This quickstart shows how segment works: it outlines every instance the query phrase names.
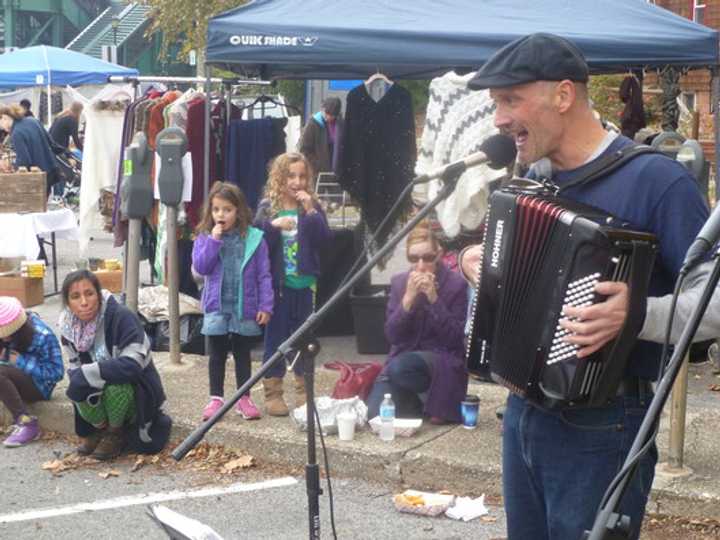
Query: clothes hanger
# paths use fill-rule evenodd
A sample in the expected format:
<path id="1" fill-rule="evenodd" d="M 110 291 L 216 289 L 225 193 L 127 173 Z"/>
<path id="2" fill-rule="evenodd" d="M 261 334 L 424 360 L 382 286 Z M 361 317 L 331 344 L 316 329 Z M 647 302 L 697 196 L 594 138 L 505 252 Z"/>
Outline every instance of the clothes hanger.
<path id="1" fill-rule="evenodd" d="M 261 94 L 252 102 L 239 108 L 241 109 L 250 108 L 259 103 L 271 103 L 281 107 L 283 106 L 299 115 L 301 111 L 296 107 L 287 103 L 282 103 L 278 101 L 273 97 L 265 94 Z"/>
<path id="2" fill-rule="evenodd" d="M 367 86 L 371 85 L 374 81 L 381 80 L 388 84 L 393 84 L 393 82 L 377 68 L 377 72 L 373 74 L 363 83 Z"/>

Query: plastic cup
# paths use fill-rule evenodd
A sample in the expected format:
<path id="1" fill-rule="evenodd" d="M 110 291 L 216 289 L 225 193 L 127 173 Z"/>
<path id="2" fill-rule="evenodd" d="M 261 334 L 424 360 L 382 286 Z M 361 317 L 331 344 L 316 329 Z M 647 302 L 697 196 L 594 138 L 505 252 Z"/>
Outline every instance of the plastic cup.
<path id="1" fill-rule="evenodd" d="M 461 404 L 461 414 L 464 428 L 469 429 L 475 429 L 478 421 L 479 405 L 479 397 L 475 395 L 467 395 Z"/>
<path id="2" fill-rule="evenodd" d="M 354 435 L 356 422 L 356 414 L 353 412 L 344 412 L 337 415 L 338 431 L 339 439 L 343 441 L 351 441 L 354 439 Z"/>

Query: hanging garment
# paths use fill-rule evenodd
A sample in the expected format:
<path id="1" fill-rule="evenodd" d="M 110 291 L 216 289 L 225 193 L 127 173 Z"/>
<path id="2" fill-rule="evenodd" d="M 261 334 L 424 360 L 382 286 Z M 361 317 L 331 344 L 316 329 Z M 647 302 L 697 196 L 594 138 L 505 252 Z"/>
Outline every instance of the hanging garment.
<path id="1" fill-rule="evenodd" d="M 416 156 L 415 126 L 411 97 L 408 91 L 397 84 L 390 86 L 384 95 L 376 102 L 369 94 L 363 83 L 349 92 L 347 96 L 345 131 L 341 145 L 338 181 L 344 189 L 350 193 L 360 206 L 363 220 L 374 233 L 389 210 L 412 179 Z M 378 231 L 378 241 L 381 245 L 395 221 L 391 221 L 383 231 Z"/>
<path id="2" fill-rule="evenodd" d="M 285 133 L 286 147 L 289 149 L 296 149 L 300 140 L 302 128 L 301 117 L 299 116 L 288 116 L 288 122 L 284 129 Z"/>
<path id="3" fill-rule="evenodd" d="M 92 233 L 104 225 L 102 217 L 98 211 L 98 200 L 103 189 L 115 194 L 117 179 L 117 166 L 121 157 L 122 135 L 126 109 L 131 100 L 130 94 L 119 92 L 113 88 L 109 88 L 110 97 L 102 91 L 89 101 L 85 100 L 84 115 L 86 120 L 85 137 L 85 147 L 81 179 L 79 216 L 80 228 L 80 253 L 85 256 Z"/>
<path id="4" fill-rule="evenodd" d="M 188 221 L 190 226 L 194 229 L 201 218 L 204 195 L 204 168 L 205 164 L 204 145 L 205 115 L 205 98 L 201 96 L 191 100 L 188 105 L 188 110 L 186 134 L 188 139 L 188 148 L 192 155 L 193 173 L 192 200 L 187 205 Z M 210 187 L 217 174 L 215 159 L 210 159 Z M 210 132 L 210 155 L 214 157 L 217 138 L 215 133 Z"/>
<path id="5" fill-rule="evenodd" d="M 242 191 L 246 198 L 248 205 L 254 213 L 261 198 L 267 178 L 267 165 L 272 156 L 273 146 L 273 118 L 263 118 L 254 120 L 232 120 L 226 132 L 227 148 L 225 155 L 225 179 L 237 185 Z"/>
<path id="6" fill-rule="evenodd" d="M 472 91 L 467 88 L 467 83 L 475 73 L 460 76 L 453 71 L 432 80 L 429 89 L 429 101 L 415 171 L 418 175 L 463 158 L 479 150 L 483 141 L 498 131 L 493 124 L 495 107 L 488 90 Z M 482 224 L 487 207 L 490 183 L 506 174 L 505 170 L 494 170 L 486 165 L 479 165 L 466 170 L 459 178 L 455 191 L 443 202 L 436 207 L 436 215 L 447 237 L 455 237 L 462 229 L 475 230 Z M 443 184 L 437 179 L 427 184 L 420 184 L 414 188 L 413 198 L 419 205 L 436 196 Z"/>
<path id="7" fill-rule="evenodd" d="M 627 76 L 623 80 L 619 89 L 619 97 L 625 106 L 621 114 L 621 130 L 622 134 L 632 139 L 638 131 L 646 126 L 644 106 L 642 96 L 642 90 L 636 77 L 632 76 Z"/>

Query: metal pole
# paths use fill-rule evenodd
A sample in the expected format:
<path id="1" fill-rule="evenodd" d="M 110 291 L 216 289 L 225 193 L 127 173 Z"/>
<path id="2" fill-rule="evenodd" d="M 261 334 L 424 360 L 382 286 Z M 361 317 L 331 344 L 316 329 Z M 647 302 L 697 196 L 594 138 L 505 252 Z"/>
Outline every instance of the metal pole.
<path id="1" fill-rule="evenodd" d="M 179 304 L 179 276 L 178 255 L 177 232 L 177 207 L 171 206 L 166 206 L 167 212 L 167 265 L 166 270 L 169 301 L 168 300 L 169 323 L 169 349 L 170 359 L 173 364 L 181 364 L 180 351 L 180 327 Z"/>
<path id="2" fill-rule="evenodd" d="M 137 219 L 130 219 L 128 223 L 128 235 L 126 243 L 127 250 L 126 254 L 125 275 L 125 299 L 126 306 L 134 312 L 137 312 L 138 302 L 139 276 L 140 251 L 141 233 L 141 220 Z"/>
<path id="3" fill-rule="evenodd" d="M 712 78 L 711 109 L 713 113 L 714 123 L 714 145 L 715 149 L 714 156 L 715 168 L 714 166 L 715 190 L 715 203 L 720 199 L 720 194 L 718 188 L 719 183 L 718 180 L 718 161 L 720 157 L 720 77 L 717 65 L 711 70 Z"/>
<path id="4" fill-rule="evenodd" d="M 205 80 L 205 92 L 206 96 L 205 105 L 205 117 L 204 140 L 203 157 L 204 155 L 203 184 L 203 201 L 205 200 L 209 191 L 210 179 L 210 131 L 211 95 L 211 80 L 209 76 Z"/>
<path id="5" fill-rule="evenodd" d="M 674 383 L 672 391 L 671 404 L 668 464 L 671 469 L 683 469 L 685 429 L 686 421 L 687 390 L 689 362 L 689 355 L 684 358 L 683 364 Z"/>

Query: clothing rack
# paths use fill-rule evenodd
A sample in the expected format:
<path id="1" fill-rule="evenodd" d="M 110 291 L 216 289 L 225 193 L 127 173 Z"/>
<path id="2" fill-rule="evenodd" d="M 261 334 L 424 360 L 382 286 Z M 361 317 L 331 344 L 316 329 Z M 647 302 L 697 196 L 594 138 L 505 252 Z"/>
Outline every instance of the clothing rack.
<path id="1" fill-rule="evenodd" d="M 112 76 L 108 78 L 109 82 L 133 84 L 136 94 L 139 83 L 144 82 L 179 83 L 188 83 L 203 84 L 205 93 L 209 97 L 205 101 L 205 115 L 204 148 L 203 193 L 205 198 L 209 191 L 210 161 L 210 130 L 211 102 L 209 98 L 212 83 L 222 84 L 225 90 L 226 109 L 229 119 L 230 106 L 229 97 L 232 86 L 269 86 L 273 83 L 269 81 L 250 80 L 229 78 L 201 77 L 144 76 Z"/>

